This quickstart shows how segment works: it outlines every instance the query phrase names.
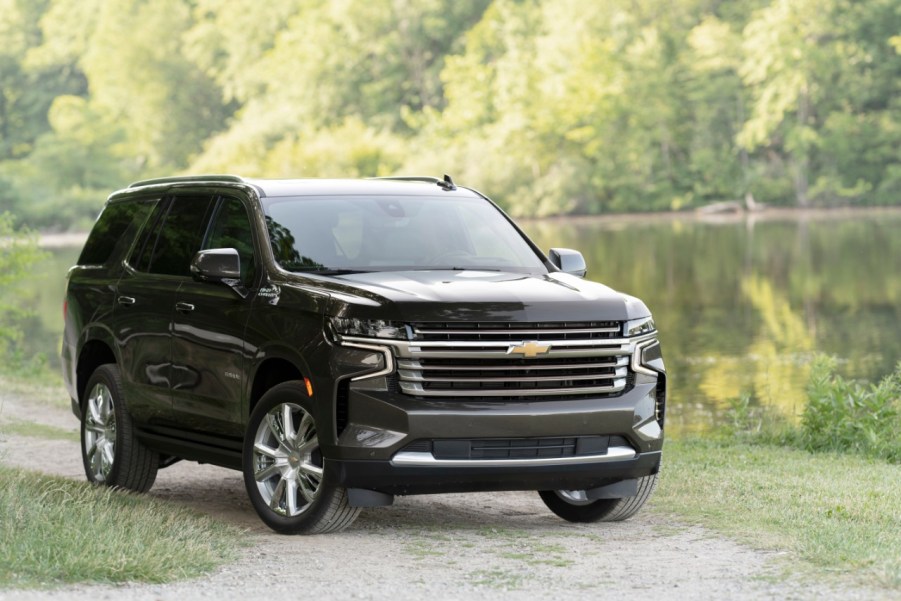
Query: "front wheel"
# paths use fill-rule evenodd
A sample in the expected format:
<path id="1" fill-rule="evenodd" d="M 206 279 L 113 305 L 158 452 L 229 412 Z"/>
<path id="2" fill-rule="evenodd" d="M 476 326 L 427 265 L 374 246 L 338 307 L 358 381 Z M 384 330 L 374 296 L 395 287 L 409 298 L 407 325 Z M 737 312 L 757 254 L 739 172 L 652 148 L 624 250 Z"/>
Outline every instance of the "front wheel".
<path id="1" fill-rule="evenodd" d="M 539 495 L 548 508 L 558 516 L 568 521 L 581 523 L 602 521 L 606 522 L 621 521 L 629 518 L 636 514 L 650 497 L 657 486 L 658 474 L 638 478 L 637 494 L 632 497 L 613 499 L 607 499 L 589 500 L 585 490 L 571 490 L 539 491 Z"/>
<path id="2" fill-rule="evenodd" d="M 349 506 L 346 489 L 329 484 L 325 472 L 325 464 L 320 450 L 317 426 L 304 383 L 293 381 L 277 385 L 268 391 L 253 410 L 245 437 L 243 453 L 243 470 L 245 485 L 251 502 L 262 521 L 275 531 L 285 534 L 314 534 L 340 531 L 349 526 L 358 516 L 360 509 Z"/>

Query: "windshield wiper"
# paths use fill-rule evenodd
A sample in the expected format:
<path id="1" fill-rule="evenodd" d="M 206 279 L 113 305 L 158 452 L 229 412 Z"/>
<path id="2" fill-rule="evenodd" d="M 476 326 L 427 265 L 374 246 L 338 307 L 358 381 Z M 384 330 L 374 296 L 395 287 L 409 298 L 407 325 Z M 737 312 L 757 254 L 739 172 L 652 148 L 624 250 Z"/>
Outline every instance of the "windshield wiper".
<path id="1" fill-rule="evenodd" d="M 498 272 L 505 271 L 498 268 L 493 268 L 474 266 L 463 267 L 457 266 L 443 267 L 439 266 L 437 267 L 419 267 L 412 270 L 419 271 L 424 270 L 435 271 L 439 271 L 443 270 L 448 271 L 475 271 Z"/>
<path id="2" fill-rule="evenodd" d="M 308 273 L 313 273 L 319 275 L 343 275 L 363 273 L 371 273 L 371 270 L 356 269 L 350 268 L 341 269 L 325 268 L 309 270 Z"/>

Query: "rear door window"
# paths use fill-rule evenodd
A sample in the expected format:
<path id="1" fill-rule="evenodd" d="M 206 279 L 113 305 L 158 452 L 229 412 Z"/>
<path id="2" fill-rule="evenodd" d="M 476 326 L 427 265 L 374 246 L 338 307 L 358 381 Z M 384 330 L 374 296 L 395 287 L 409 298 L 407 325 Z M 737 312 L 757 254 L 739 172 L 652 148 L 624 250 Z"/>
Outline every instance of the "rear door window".
<path id="1" fill-rule="evenodd" d="M 78 261 L 78 265 L 105 265 L 114 258 L 121 255 L 146 220 L 154 206 L 160 199 L 154 198 L 146 199 L 132 199 L 108 203 L 102 211 L 87 240 Z"/>
<path id="2" fill-rule="evenodd" d="M 210 195 L 180 195 L 170 199 L 166 206 L 162 207 L 152 227 L 136 249 L 131 264 L 137 270 L 161 275 L 190 276 L 190 262 L 195 253 L 200 250 L 214 204 L 214 198 Z"/>

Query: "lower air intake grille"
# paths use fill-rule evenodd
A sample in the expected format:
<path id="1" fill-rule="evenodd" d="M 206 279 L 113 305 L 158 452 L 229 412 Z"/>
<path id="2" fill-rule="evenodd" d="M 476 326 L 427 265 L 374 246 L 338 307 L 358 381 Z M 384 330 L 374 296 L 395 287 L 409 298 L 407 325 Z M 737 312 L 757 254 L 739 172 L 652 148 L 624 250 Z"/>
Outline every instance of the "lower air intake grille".
<path id="1" fill-rule="evenodd" d="M 458 439 L 418 440 L 403 448 L 402 452 L 429 452 L 437 459 L 521 459 L 574 457 L 606 454 L 609 446 L 631 446 L 622 436 L 577 436 L 571 437 Z"/>

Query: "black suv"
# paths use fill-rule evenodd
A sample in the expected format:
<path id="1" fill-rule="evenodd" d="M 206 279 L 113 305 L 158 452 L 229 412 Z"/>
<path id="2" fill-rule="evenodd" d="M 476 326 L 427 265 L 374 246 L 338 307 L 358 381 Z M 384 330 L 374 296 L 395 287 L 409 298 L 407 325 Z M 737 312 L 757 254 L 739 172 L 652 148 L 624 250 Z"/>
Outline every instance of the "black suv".
<path id="1" fill-rule="evenodd" d="M 547 258 L 499 208 L 477 191 L 456 186 L 449 177 L 351 180 L 257 180 L 231 176 L 192 176 L 141 181 L 111 195 L 68 277 L 62 354 L 64 375 L 74 413 L 80 418 L 83 461 L 89 481 L 141 492 L 151 488 L 158 470 L 183 459 L 241 469 L 251 502 L 264 522 L 279 532 L 329 532 L 348 527 L 363 507 L 389 505 L 396 495 L 469 491 L 536 490 L 551 511 L 570 521 L 622 520 L 638 512 L 656 485 L 662 446 L 666 386 L 662 356 L 652 315 L 641 301 L 584 279 L 585 263 L 578 251 L 552 248 Z"/>

